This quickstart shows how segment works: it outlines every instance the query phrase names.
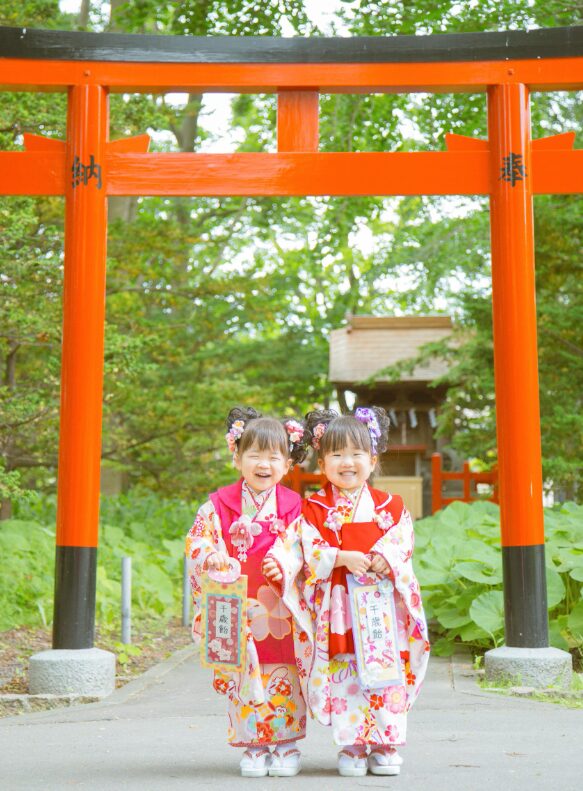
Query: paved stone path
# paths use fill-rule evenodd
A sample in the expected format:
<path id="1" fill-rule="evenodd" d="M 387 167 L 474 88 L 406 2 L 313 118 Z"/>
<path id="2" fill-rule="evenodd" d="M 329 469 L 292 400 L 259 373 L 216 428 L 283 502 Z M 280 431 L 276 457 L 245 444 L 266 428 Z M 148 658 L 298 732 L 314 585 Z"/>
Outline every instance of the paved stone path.
<path id="1" fill-rule="evenodd" d="M 199 668 L 192 649 L 185 649 L 100 703 L 0 719 L 0 790 L 5 791 L 62 791 L 73 788 L 101 791 L 172 791 L 180 789 L 279 789 L 287 783 L 300 791 L 389 787 L 430 791 L 578 791 L 583 790 L 583 710 L 481 692 L 467 666 L 432 657 L 426 683 L 409 719 L 409 744 L 401 751 L 405 761 L 400 777 L 340 778 L 335 771 L 335 751 L 328 730 L 312 723 L 304 747 L 304 770 L 293 780 L 273 778 L 243 779 L 238 776 L 239 751 L 225 746 L 224 701 L 210 689 L 210 672 Z"/>

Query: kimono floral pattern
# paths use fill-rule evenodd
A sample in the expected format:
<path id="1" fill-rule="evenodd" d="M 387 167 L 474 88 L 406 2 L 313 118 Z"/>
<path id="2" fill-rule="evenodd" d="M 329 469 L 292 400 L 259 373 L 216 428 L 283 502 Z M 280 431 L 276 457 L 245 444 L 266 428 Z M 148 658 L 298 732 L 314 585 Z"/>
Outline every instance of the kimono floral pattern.
<path id="1" fill-rule="evenodd" d="M 276 743 L 280 744 L 296 740 L 305 736 L 306 720 L 306 711 L 296 670 L 293 666 L 262 664 L 261 680 L 265 693 L 264 703 L 258 706 L 247 705 L 239 696 L 236 684 L 228 691 L 229 699 L 228 712 L 229 724 L 227 737 L 229 744 L 235 747 L 267 745 Z"/>
<path id="2" fill-rule="evenodd" d="M 250 617 L 250 626 L 254 639 L 262 641 L 270 633 L 277 638 L 283 637 L 291 632 L 291 626 L 287 609 L 283 606 L 280 598 L 267 584 L 259 588 L 256 599 L 249 598 L 248 602 Z"/>
<path id="3" fill-rule="evenodd" d="M 346 602 L 339 592 L 331 589 L 331 576 L 338 550 L 327 543 L 316 528 L 303 517 L 288 528 L 285 536 L 277 541 L 268 553 L 277 563 L 283 575 L 281 591 L 284 602 L 292 614 L 295 622 L 296 662 L 310 712 L 319 722 L 332 727 L 334 742 L 339 745 L 366 744 L 400 745 L 405 742 L 407 713 L 413 704 L 425 675 L 429 654 L 426 623 L 421 601 L 419 586 L 414 574 L 411 559 L 413 551 L 413 525 L 408 511 L 403 508 L 400 518 L 388 527 L 389 519 L 381 512 L 386 531 L 370 551 L 385 558 L 394 577 L 399 658 L 403 672 L 404 684 L 369 690 L 362 687 L 357 673 L 356 660 L 352 653 L 329 657 L 329 630 L 341 631 L 347 622 Z M 374 521 L 377 510 L 368 488 L 363 491 L 355 521 Z"/>
<path id="4" fill-rule="evenodd" d="M 337 634 L 346 634 L 352 627 L 352 621 L 347 592 L 344 586 L 339 584 L 332 586 L 331 597 L 331 611 L 330 632 Z"/>
<path id="5" fill-rule="evenodd" d="M 393 686 L 378 690 L 363 690 L 358 679 L 355 655 L 343 654 L 336 657 L 331 661 L 329 699 L 330 723 L 335 744 L 342 746 L 374 744 L 395 745 L 405 744 L 406 739 L 406 713 L 407 697 L 405 688 L 401 686 Z"/>
<path id="6" fill-rule="evenodd" d="M 214 673 L 213 686 L 216 692 L 227 697 L 228 741 L 232 746 L 255 746 L 265 744 L 284 743 L 305 737 L 306 711 L 297 669 L 294 665 L 275 665 L 260 663 L 254 638 L 268 633 L 281 634 L 284 629 L 289 633 L 290 623 L 285 610 L 272 590 L 266 585 L 258 591 L 257 599 L 250 599 L 249 617 L 246 632 L 246 667 L 243 673 Z M 186 538 L 186 553 L 194 610 L 192 636 L 195 644 L 201 644 L 201 579 L 206 570 L 206 561 L 213 552 L 220 551 L 228 554 L 219 517 L 211 501 L 207 501 L 200 509 Z M 248 499 L 242 509 L 246 518 L 251 516 Z M 275 496 L 272 502 L 265 502 L 266 507 L 272 506 L 274 522 L 276 510 Z M 277 524 L 279 534 L 282 526 Z"/>

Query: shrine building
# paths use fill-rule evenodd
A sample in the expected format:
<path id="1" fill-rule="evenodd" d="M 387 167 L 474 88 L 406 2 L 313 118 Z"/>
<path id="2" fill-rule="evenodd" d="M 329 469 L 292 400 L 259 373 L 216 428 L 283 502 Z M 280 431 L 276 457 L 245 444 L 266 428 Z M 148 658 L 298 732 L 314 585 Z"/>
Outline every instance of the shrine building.
<path id="1" fill-rule="evenodd" d="M 382 405 L 390 416 L 391 425 L 388 450 L 381 457 L 382 474 L 373 481 L 378 488 L 401 493 L 414 518 L 431 514 L 431 457 L 434 452 L 441 452 L 448 439 L 436 437 L 437 415 L 446 395 L 446 385 L 432 386 L 432 382 L 447 372 L 446 362 L 436 356 L 425 364 L 417 366 L 411 373 L 405 371 L 396 382 L 384 370 L 389 366 L 414 358 L 425 344 L 442 340 L 452 333 L 452 322 L 449 316 L 380 316 L 348 315 L 346 326 L 332 331 L 330 339 L 329 380 L 337 389 L 339 403 L 342 409 L 354 406 Z"/>

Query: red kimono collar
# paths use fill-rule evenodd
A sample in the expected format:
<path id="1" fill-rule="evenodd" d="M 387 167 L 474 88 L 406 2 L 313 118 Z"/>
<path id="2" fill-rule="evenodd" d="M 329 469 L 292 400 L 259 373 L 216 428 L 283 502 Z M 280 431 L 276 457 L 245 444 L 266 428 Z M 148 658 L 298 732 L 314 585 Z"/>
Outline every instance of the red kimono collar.
<path id="1" fill-rule="evenodd" d="M 309 497 L 308 501 L 332 511 L 335 507 L 332 484 L 328 481 L 324 487 L 317 493 Z M 365 485 L 368 489 L 373 500 L 375 511 L 389 504 L 393 498 L 392 495 L 373 488 L 367 483 Z"/>

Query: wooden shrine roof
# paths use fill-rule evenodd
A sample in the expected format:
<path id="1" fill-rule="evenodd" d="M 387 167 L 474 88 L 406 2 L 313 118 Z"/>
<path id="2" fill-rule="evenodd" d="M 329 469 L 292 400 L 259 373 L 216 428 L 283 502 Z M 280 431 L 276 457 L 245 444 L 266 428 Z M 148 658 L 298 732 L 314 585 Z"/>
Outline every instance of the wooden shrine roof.
<path id="1" fill-rule="evenodd" d="M 378 371 L 390 365 L 415 356 L 420 347 L 426 343 L 440 340 L 452 333 L 452 322 L 449 316 L 414 316 L 402 317 L 350 316 L 347 326 L 332 331 L 330 341 L 329 378 L 333 384 L 348 386 L 366 380 Z M 405 374 L 400 378 L 404 382 L 428 382 L 445 373 L 448 369 L 443 360 L 434 357 L 426 366 L 416 368 L 411 375 Z M 378 382 L 389 382 L 389 377 L 379 377 Z"/>

